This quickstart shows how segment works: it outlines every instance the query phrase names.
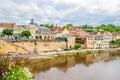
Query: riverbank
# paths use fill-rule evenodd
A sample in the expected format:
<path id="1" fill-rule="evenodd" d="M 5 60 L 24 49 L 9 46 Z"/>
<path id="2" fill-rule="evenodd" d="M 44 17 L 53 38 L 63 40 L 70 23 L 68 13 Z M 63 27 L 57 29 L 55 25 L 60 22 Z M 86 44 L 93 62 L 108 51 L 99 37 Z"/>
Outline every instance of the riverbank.
<path id="1" fill-rule="evenodd" d="M 115 51 L 120 50 L 120 48 L 111 48 L 107 49 L 84 49 L 76 50 L 64 51 L 56 52 L 58 51 L 53 52 L 49 52 L 39 53 L 29 54 L 21 55 L 21 56 L 30 58 L 31 59 L 44 58 L 49 58 L 47 57 L 52 58 L 49 56 L 58 55 L 67 55 L 73 53 L 71 54 L 76 53 L 92 53 L 97 52 L 110 51 Z"/>

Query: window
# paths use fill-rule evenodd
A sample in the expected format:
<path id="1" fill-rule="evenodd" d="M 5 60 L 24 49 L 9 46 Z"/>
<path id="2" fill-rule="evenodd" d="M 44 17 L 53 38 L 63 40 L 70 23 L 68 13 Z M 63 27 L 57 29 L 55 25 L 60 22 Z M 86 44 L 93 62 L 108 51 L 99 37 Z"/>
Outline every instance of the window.
<path id="1" fill-rule="evenodd" d="M 36 33 L 38 33 L 38 30 L 36 30 Z"/>

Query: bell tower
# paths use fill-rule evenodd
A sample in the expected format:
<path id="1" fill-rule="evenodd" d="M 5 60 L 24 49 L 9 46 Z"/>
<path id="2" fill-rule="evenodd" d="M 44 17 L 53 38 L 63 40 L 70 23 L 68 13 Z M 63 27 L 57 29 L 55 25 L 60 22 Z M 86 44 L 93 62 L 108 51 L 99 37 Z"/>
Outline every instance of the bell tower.
<path id="1" fill-rule="evenodd" d="M 28 24 L 34 24 L 34 22 L 33 18 L 32 18 L 30 23 Z"/>
<path id="2" fill-rule="evenodd" d="M 32 18 L 30 23 L 29 24 L 29 29 L 33 38 L 35 39 L 37 27 L 34 22 L 33 18 Z"/>

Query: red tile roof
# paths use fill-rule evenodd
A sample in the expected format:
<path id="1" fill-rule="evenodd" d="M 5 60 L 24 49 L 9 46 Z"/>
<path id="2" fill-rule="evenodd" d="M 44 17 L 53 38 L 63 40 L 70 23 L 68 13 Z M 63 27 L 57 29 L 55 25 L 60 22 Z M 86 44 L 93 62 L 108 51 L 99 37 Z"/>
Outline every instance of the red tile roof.
<path id="1" fill-rule="evenodd" d="M 71 27 L 67 30 L 72 31 L 79 31 L 81 29 L 78 27 Z"/>
<path id="2" fill-rule="evenodd" d="M 70 34 L 74 36 L 78 36 L 85 37 L 90 36 L 92 35 L 87 32 L 80 30 L 78 31 L 70 31 Z"/>
<path id="3" fill-rule="evenodd" d="M 111 33 L 107 31 L 105 32 L 98 32 L 97 35 L 100 36 L 113 36 L 112 33 Z"/>
<path id="4" fill-rule="evenodd" d="M 114 36 L 120 36 L 120 34 L 116 32 L 115 32 L 110 33 Z"/>
<path id="5" fill-rule="evenodd" d="M 53 27 L 52 29 L 51 27 L 51 32 L 54 33 L 58 33 L 62 32 L 63 29 L 60 27 Z"/>

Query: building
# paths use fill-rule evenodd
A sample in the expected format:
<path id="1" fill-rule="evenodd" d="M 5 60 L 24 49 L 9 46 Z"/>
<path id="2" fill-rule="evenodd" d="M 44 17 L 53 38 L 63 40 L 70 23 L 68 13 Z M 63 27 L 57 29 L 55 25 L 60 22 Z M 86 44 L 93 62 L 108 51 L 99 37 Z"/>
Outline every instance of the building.
<path id="1" fill-rule="evenodd" d="M 53 36 L 49 28 L 42 26 L 38 26 L 35 22 L 34 24 L 34 20 L 32 18 L 31 21 L 29 24 L 29 29 L 31 33 L 33 39 L 40 40 L 49 40 L 54 39 L 54 34 Z"/>
<path id="2" fill-rule="evenodd" d="M 13 29 L 13 34 L 16 35 L 20 34 L 20 33 L 26 29 L 25 26 L 21 25 L 16 25 Z"/>
<path id="3" fill-rule="evenodd" d="M 54 27 L 50 29 L 52 33 L 53 34 L 62 33 L 62 30 L 64 30 L 60 27 Z"/>
<path id="4" fill-rule="evenodd" d="M 105 48 L 109 48 L 109 42 L 113 40 L 112 38 L 112 34 L 110 32 L 106 32 L 100 33 L 100 31 L 97 35 L 93 35 L 94 43 L 94 48 L 103 48 L 101 49 Z"/>
<path id="5" fill-rule="evenodd" d="M 50 40 L 54 39 L 54 37 L 51 32 L 49 28 L 41 26 L 38 26 L 38 27 L 35 34 L 35 39 L 40 40 Z"/>
<path id="6" fill-rule="evenodd" d="M 74 47 L 75 45 L 75 37 L 73 36 L 68 36 L 67 41 L 67 48 L 70 49 Z"/>
<path id="7" fill-rule="evenodd" d="M 0 32 L 1 34 L 3 30 L 7 28 L 8 29 L 13 29 L 15 27 L 15 23 L 8 23 L 4 22 L 6 23 L 0 23 Z"/>
<path id="8" fill-rule="evenodd" d="M 81 44 L 81 48 L 85 48 L 92 49 L 94 44 L 93 37 L 91 36 L 87 36 L 85 37 L 76 37 L 75 42 L 76 43 Z"/>

